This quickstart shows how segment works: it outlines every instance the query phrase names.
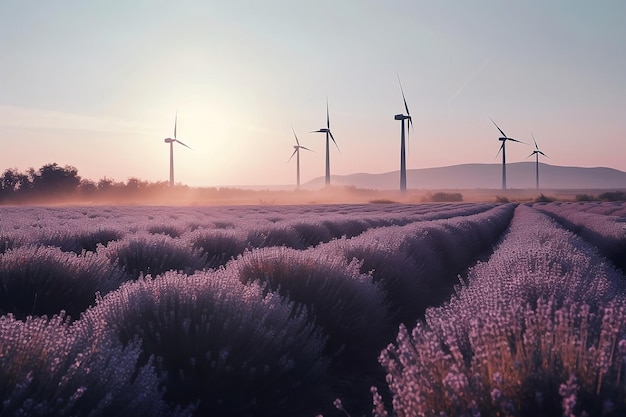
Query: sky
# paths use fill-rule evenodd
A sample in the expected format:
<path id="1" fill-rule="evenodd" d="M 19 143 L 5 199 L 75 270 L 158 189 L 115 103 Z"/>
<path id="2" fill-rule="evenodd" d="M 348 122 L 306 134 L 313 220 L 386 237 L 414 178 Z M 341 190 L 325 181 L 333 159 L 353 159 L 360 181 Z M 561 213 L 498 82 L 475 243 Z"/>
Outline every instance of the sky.
<path id="1" fill-rule="evenodd" d="M 314 152 L 301 151 L 302 182 L 325 175 L 325 135 L 309 132 L 325 127 L 327 99 L 332 132 L 340 149 L 331 148 L 331 174 L 380 173 L 399 170 L 400 124 L 393 115 L 404 112 L 399 76 L 414 125 L 409 136 L 407 168 L 426 168 L 468 163 L 498 163 L 499 133 L 490 116 L 506 134 L 527 144 L 507 143 L 507 162 L 524 161 L 534 148 L 532 135 L 548 158 L 543 161 L 555 165 L 626 169 L 626 4 L 621 0 L 596 1 L 566 0 L 491 1 L 355 0 L 162 1 L 82 0 L 36 1 L 4 0 L 0 1 L 0 172 L 12 167 L 22 171 L 49 163 L 76 166 L 81 177 L 91 179 L 166 181 L 169 177 L 169 145 L 162 140 L 172 136 L 177 113 L 177 138 L 193 149 L 174 146 L 175 180 L 191 186 L 219 186 L 296 184 L 295 158 L 288 162 L 295 144 L 292 126 L 301 144 Z"/>

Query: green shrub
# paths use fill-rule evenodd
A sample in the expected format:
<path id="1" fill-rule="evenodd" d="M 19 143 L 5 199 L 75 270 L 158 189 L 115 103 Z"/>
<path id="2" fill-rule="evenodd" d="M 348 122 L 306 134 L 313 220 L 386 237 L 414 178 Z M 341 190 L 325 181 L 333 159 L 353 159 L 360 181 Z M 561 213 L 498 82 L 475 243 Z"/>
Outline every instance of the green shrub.
<path id="1" fill-rule="evenodd" d="M 459 202 L 463 201 L 463 198 L 461 193 L 452 193 L 440 192 L 436 192 L 430 197 L 430 201 L 435 202 Z"/>
<path id="2" fill-rule="evenodd" d="M 597 200 L 594 196 L 586 194 L 577 194 L 575 198 L 576 201 L 581 202 L 593 201 Z"/>
<path id="3" fill-rule="evenodd" d="M 620 191 L 616 191 L 612 192 L 606 192 L 599 195 L 598 198 L 603 201 L 626 201 L 626 192 Z"/>
<path id="4" fill-rule="evenodd" d="M 547 203 L 554 202 L 556 199 L 554 197 L 546 196 L 542 193 L 532 201 L 536 202 L 534 203 Z"/>

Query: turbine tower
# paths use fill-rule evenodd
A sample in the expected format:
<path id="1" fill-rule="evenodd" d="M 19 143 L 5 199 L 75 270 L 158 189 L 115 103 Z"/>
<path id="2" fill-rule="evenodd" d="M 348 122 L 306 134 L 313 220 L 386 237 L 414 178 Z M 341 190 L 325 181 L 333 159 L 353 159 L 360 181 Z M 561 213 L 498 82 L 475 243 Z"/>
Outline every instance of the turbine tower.
<path id="1" fill-rule="evenodd" d="M 339 151 L 341 152 L 334 138 L 330 129 L 329 113 L 328 104 L 328 98 L 327 101 L 327 123 L 326 128 L 322 128 L 318 130 L 309 133 L 325 133 L 326 137 L 326 160 L 325 181 L 325 185 L 328 186 L 330 185 L 330 151 L 329 138 L 331 139 Z"/>
<path id="2" fill-rule="evenodd" d="M 402 114 L 396 114 L 394 117 L 395 120 L 401 121 L 401 137 L 400 160 L 400 190 L 405 193 L 406 189 L 406 155 L 405 132 L 405 120 L 409 120 L 406 126 L 406 136 L 408 141 L 409 132 L 411 127 L 413 127 L 412 118 L 410 114 L 400 80 L 398 75 L 398 78 L 406 112 L 406 115 Z"/>
<path id="3" fill-rule="evenodd" d="M 169 185 L 173 187 L 174 185 L 174 169 L 173 148 L 173 144 L 176 142 L 190 149 L 191 148 L 176 138 L 177 116 L 176 112 L 174 132 L 174 138 L 165 138 L 164 141 L 165 143 L 169 143 L 170 147 L 170 164 L 169 181 Z"/>
<path id="4" fill-rule="evenodd" d="M 520 143 L 524 143 L 524 142 L 511 138 L 507 137 L 506 135 L 493 120 L 494 119 L 490 119 L 500 132 L 503 135 L 499 139 L 502 143 L 496 156 L 502 151 L 502 188 L 504 191 L 507 187 L 506 184 L 506 150 L 505 145 L 506 141 L 511 141 Z"/>
<path id="5" fill-rule="evenodd" d="M 288 162 L 292 159 L 294 155 L 296 156 L 297 166 L 297 189 L 300 189 L 300 149 L 304 149 L 310 151 L 312 150 L 300 145 L 296 134 L 292 126 L 292 130 L 296 141 L 296 145 L 292 146 L 294 147 L 294 151 L 288 161 Z"/>
<path id="6" fill-rule="evenodd" d="M 536 159 L 536 189 L 539 189 L 539 159 L 538 159 L 540 154 L 546 157 L 548 156 L 540 150 L 539 149 L 536 141 L 533 134 L 531 133 L 532 138 L 535 145 L 535 149 L 527 158 L 532 156 L 535 155 Z"/>

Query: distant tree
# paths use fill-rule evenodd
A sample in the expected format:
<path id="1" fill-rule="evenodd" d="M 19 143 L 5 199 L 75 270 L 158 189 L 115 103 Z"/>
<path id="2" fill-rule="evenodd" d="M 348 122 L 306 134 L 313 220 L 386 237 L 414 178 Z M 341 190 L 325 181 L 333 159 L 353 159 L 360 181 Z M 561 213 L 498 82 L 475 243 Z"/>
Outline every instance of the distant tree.
<path id="1" fill-rule="evenodd" d="M 51 194 L 60 195 L 65 195 L 70 194 L 76 191 L 80 183 L 80 178 L 77 169 L 72 166 L 61 167 L 56 163 L 51 163 L 43 166 L 35 173 L 32 176 L 33 188 L 38 196 L 43 195 L 47 196 Z"/>
<path id="2" fill-rule="evenodd" d="M 17 199 L 20 195 L 24 195 L 28 193 L 32 187 L 32 184 L 30 176 L 24 173 L 19 172 L 16 168 L 11 168 L 6 170 L 5 170 L 0 179 L 0 200 L 4 201 Z"/>
<path id="3" fill-rule="evenodd" d="M 98 181 L 97 186 L 98 190 L 103 191 L 105 191 L 113 187 L 114 183 L 115 182 L 111 179 L 104 177 Z"/>
<path id="4" fill-rule="evenodd" d="M 603 201 L 626 201 L 626 192 L 622 191 L 613 191 L 609 192 L 606 192 L 599 195 L 598 198 Z"/>
<path id="5" fill-rule="evenodd" d="M 141 189 L 143 189 L 147 187 L 148 183 L 147 181 L 143 181 L 135 177 L 130 177 L 132 178 L 129 178 L 126 184 L 126 189 L 129 191 L 137 191 Z"/>
<path id="6" fill-rule="evenodd" d="M 459 202 L 463 200 L 462 194 L 460 193 L 452 193 L 440 192 L 436 192 L 431 196 L 430 201 L 435 202 Z"/>
<path id="7" fill-rule="evenodd" d="M 79 192 L 83 195 L 89 195 L 89 196 L 93 195 L 98 191 L 98 187 L 96 183 L 94 181 L 87 179 L 81 179 L 80 181 L 79 188 L 78 186 Z"/>
<path id="8" fill-rule="evenodd" d="M 594 201 L 597 199 L 593 196 L 588 194 L 577 194 L 575 198 L 577 202 L 578 201 L 580 202 L 589 201 Z"/>

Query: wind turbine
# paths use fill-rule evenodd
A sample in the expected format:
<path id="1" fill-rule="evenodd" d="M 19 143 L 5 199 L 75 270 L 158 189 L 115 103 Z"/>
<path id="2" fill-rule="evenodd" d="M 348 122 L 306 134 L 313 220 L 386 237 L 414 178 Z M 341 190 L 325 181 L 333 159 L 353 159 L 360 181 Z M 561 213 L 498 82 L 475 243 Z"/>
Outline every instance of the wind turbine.
<path id="1" fill-rule="evenodd" d="M 536 189 L 539 189 L 539 159 L 538 159 L 540 154 L 546 157 L 548 157 L 540 150 L 539 150 L 538 146 L 533 134 L 531 133 L 532 138 L 535 145 L 535 149 L 527 158 L 532 156 L 535 155 L 536 159 Z"/>
<path id="2" fill-rule="evenodd" d="M 326 161 L 325 182 L 326 186 L 330 186 L 330 153 L 329 138 L 331 139 L 339 151 L 341 152 L 334 138 L 330 129 L 329 113 L 328 106 L 328 98 L 327 101 L 327 128 L 322 128 L 318 130 L 309 133 L 326 133 Z"/>
<path id="3" fill-rule="evenodd" d="M 176 114 L 175 121 L 174 134 L 174 138 L 165 138 L 164 141 L 165 143 L 169 143 L 170 147 L 170 166 L 169 185 L 174 187 L 174 169 L 173 148 L 173 144 L 176 142 L 190 149 L 190 147 L 177 139 L 176 137 L 177 117 L 177 112 Z"/>
<path id="4" fill-rule="evenodd" d="M 304 149 L 310 151 L 312 150 L 300 145 L 296 134 L 292 126 L 292 130 L 296 141 L 296 145 L 292 146 L 294 147 L 294 151 L 288 161 L 288 162 L 292 159 L 294 155 L 296 156 L 297 166 L 297 189 L 301 188 L 300 187 L 300 149 Z"/>
<path id="5" fill-rule="evenodd" d="M 505 190 L 506 188 L 506 160 L 505 145 L 506 141 L 511 141 L 520 143 L 524 143 L 524 142 L 511 138 L 507 137 L 505 133 L 501 130 L 497 124 L 490 117 L 490 119 L 500 132 L 503 135 L 499 139 L 502 143 L 496 156 L 502 151 L 502 189 Z"/>
<path id="6" fill-rule="evenodd" d="M 400 80 L 398 75 L 398 79 L 400 86 L 405 108 L 407 114 L 396 114 L 394 117 L 395 120 L 401 120 L 401 138 L 400 161 L 400 189 L 402 192 L 406 191 L 406 156 L 405 133 L 405 120 L 409 120 L 406 126 L 406 130 L 407 142 L 409 134 L 410 127 L 413 127 L 412 118 L 410 114 Z"/>

